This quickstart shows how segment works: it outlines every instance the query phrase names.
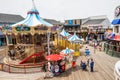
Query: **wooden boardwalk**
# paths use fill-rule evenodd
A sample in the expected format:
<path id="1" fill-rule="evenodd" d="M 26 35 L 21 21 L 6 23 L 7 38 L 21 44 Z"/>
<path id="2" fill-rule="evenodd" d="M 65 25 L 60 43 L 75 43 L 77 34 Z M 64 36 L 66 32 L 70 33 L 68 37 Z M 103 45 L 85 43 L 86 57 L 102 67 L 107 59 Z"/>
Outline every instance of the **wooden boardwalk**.
<path id="1" fill-rule="evenodd" d="M 114 66 L 115 64 L 119 59 L 120 58 L 112 57 L 108 55 L 103 52 L 101 52 L 97 50 L 96 49 L 96 53 L 94 53 L 94 51 L 93 47 L 88 46 L 90 47 L 89 48 L 91 51 L 91 56 L 90 54 L 89 58 L 93 58 L 93 59 L 95 63 L 94 72 L 90 72 L 89 69 L 90 68 L 86 68 L 89 70 L 87 71 L 82 71 L 79 66 L 80 62 L 81 59 L 85 61 L 86 61 L 88 57 L 85 57 L 84 55 L 85 45 L 81 50 L 81 55 L 77 60 L 77 67 L 75 68 L 70 69 L 63 73 L 59 76 L 53 78 L 49 78 L 45 79 L 46 80 L 115 80 L 114 77 Z M 43 78 L 44 77 L 41 77 L 38 79 L 37 80 L 45 80 Z"/>

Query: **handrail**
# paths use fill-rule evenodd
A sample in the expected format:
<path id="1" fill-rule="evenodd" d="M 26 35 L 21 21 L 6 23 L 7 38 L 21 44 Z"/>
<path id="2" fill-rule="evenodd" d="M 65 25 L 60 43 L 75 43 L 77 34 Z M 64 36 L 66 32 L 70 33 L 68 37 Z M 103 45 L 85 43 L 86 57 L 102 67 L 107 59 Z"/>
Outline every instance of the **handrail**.
<path id="1" fill-rule="evenodd" d="M 30 73 L 41 72 L 42 70 L 42 68 L 43 64 L 47 64 L 49 62 L 47 61 L 43 61 L 45 62 L 41 62 L 36 64 L 17 64 L 19 65 L 12 64 L 14 65 L 10 64 L 0 63 L 1 68 L 0 69 L 2 71 L 8 72 L 11 73 L 25 73 L 23 74 Z"/>
<path id="2" fill-rule="evenodd" d="M 19 64 L 21 64 L 27 61 L 33 57 L 34 56 L 39 56 L 43 55 L 44 52 L 39 52 L 41 53 L 37 54 L 36 53 L 31 55 L 20 62 Z"/>

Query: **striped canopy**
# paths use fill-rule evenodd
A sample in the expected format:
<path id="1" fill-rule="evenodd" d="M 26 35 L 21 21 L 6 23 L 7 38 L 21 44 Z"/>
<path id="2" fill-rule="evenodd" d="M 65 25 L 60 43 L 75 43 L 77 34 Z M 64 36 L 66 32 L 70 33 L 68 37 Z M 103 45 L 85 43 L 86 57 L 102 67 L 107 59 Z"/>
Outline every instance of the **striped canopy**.
<path id="1" fill-rule="evenodd" d="M 63 37 L 68 37 L 70 34 L 63 29 L 61 33 L 60 31 L 60 35 L 65 36 Z"/>
<path id="2" fill-rule="evenodd" d="M 59 53 L 62 54 L 66 54 L 66 55 L 74 52 L 74 50 L 66 48 L 66 49 L 63 50 Z"/>
<path id="3" fill-rule="evenodd" d="M 24 20 L 12 25 L 12 27 L 20 25 L 33 26 L 43 25 L 48 26 L 53 26 L 53 25 L 43 20 L 40 16 L 38 11 L 34 6 L 33 9 L 32 8 L 29 12 L 28 10 L 27 16 Z"/>
<path id="4" fill-rule="evenodd" d="M 76 34 L 75 32 L 74 35 L 67 40 L 71 42 L 73 41 L 77 41 L 80 42 L 81 40 Z"/>

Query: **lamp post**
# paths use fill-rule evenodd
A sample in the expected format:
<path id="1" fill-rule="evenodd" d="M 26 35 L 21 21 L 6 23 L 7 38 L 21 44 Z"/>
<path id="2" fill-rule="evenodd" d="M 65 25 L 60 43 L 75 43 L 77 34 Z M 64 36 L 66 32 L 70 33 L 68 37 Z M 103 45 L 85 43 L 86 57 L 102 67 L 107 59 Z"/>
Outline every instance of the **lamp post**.
<path id="1" fill-rule="evenodd" d="M 50 32 L 47 32 L 47 41 L 48 53 L 50 56 Z"/>

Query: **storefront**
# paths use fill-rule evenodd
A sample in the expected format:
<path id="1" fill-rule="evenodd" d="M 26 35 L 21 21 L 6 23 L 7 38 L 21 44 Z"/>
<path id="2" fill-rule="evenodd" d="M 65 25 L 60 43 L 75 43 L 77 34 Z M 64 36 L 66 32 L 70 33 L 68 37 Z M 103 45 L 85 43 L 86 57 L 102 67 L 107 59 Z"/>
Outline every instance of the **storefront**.
<path id="1" fill-rule="evenodd" d="M 113 29 L 115 33 L 119 33 L 120 31 L 120 6 L 117 6 L 114 11 L 114 20 L 112 22 L 113 27 L 114 25 Z"/>
<path id="2" fill-rule="evenodd" d="M 118 6 L 115 8 L 114 15 L 114 19 L 111 24 L 113 25 L 113 31 L 111 35 L 111 32 L 108 31 L 108 33 L 107 31 L 108 37 L 106 37 L 107 39 L 107 41 L 104 46 L 104 49 L 106 53 L 112 55 L 113 56 L 120 57 L 120 33 L 119 35 L 120 31 L 120 6 Z M 112 35 L 113 33 L 114 35 L 115 36 Z"/>

